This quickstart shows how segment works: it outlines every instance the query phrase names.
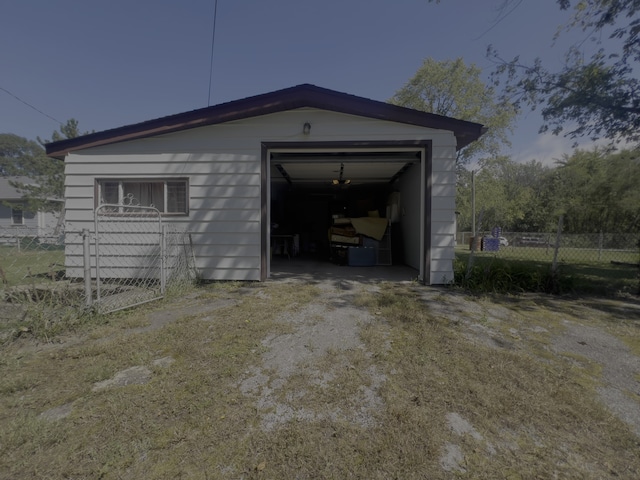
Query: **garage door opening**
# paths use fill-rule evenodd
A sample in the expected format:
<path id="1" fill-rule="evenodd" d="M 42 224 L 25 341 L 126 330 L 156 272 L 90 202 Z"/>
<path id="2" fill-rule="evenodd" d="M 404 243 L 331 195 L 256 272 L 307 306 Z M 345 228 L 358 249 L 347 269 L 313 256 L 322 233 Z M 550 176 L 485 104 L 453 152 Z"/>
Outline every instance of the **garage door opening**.
<path id="1" fill-rule="evenodd" d="M 360 275 L 379 275 L 386 268 L 391 276 L 393 268 L 404 267 L 413 271 L 411 277 L 424 279 L 425 251 L 427 199 L 427 148 L 405 147 L 393 145 L 373 148 L 302 148 L 272 147 L 265 151 L 268 162 L 267 217 L 268 221 L 266 259 L 267 276 L 296 271 L 315 272 L 340 271 L 340 276 L 349 276 L 357 270 Z"/>

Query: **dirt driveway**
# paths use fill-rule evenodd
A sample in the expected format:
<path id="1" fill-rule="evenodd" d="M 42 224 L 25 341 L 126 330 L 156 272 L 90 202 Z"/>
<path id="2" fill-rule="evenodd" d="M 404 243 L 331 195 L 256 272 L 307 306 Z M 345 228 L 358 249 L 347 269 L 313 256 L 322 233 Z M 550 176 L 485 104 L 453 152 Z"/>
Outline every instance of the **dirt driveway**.
<path id="1" fill-rule="evenodd" d="M 227 461 L 218 460 L 210 478 L 282 478 L 296 471 L 297 478 L 340 478 L 350 471 L 355 478 L 493 478 L 491 471 L 505 472 L 530 464 L 532 475 L 571 478 L 571 471 L 581 478 L 633 478 L 640 466 L 635 459 L 640 445 L 640 302 L 637 300 L 559 298 L 541 295 L 473 297 L 450 288 L 431 288 L 397 278 L 393 283 L 355 277 L 281 277 L 262 284 L 238 284 L 213 291 L 205 288 L 150 312 L 134 328 L 120 329 L 111 336 L 76 338 L 64 344 L 23 346 L 23 353 L 50 355 L 51 358 L 90 355 L 93 348 L 105 353 L 108 345 L 135 342 L 136 349 L 149 350 L 148 355 L 127 354 L 143 360 L 113 363 L 122 367 L 100 377 L 78 397 L 62 404 L 51 400 L 47 408 L 39 407 L 39 417 L 51 422 L 80 421 L 96 395 L 123 395 L 127 388 L 155 388 L 153 394 L 143 389 L 136 394 L 138 403 L 141 393 L 158 402 L 156 386 L 175 372 L 180 390 L 194 388 L 193 398 L 201 398 L 200 387 L 186 387 L 196 364 L 199 378 L 226 378 L 225 393 L 220 392 L 220 413 L 206 413 L 206 418 L 217 418 L 216 432 L 229 428 L 236 432 L 235 455 L 255 456 L 254 461 L 221 454 Z M 222 346 L 233 347 L 233 367 L 222 367 Z M 114 467 L 117 477 L 134 478 L 138 466 Z M 280 312 L 261 331 L 258 326 L 271 310 Z M 201 342 L 216 360 L 203 359 Z M 184 335 L 190 347 L 180 347 L 176 335 Z M 252 335 L 245 353 L 238 345 Z M 210 469 L 211 453 L 200 461 Z M 221 329 L 227 319 L 233 331 Z M 311 450 L 299 450 L 309 440 Z M 512 478 L 527 478 L 527 470 Z M 140 455 L 151 457 L 147 446 Z M 194 432 L 193 443 L 203 442 Z M 216 435 L 208 429 L 207 439 Z"/>
<path id="2" fill-rule="evenodd" d="M 640 358 L 639 353 L 640 303 L 635 299 L 624 300 L 559 298 L 543 295 L 473 298 L 450 289 L 415 287 L 425 307 L 448 322 L 459 325 L 467 339 L 500 350 L 526 350 L 533 343 L 578 368 L 597 372 L 597 391 L 601 402 L 640 438 Z M 353 398 L 344 403 L 351 407 L 329 408 L 321 412 L 296 408 L 294 398 L 283 402 L 275 400 L 279 389 L 290 375 L 305 372 L 310 382 L 321 384 L 334 376 L 334 370 L 348 367 L 337 363 L 320 370 L 315 361 L 333 350 L 361 349 L 369 356 L 361 339 L 361 330 L 376 319 L 370 312 L 352 306 L 352 292 L 361 288 L 377 296 L 383 288 L 377 284 L 354 279 L 331 280 L 326 278 L 316 284 L 324 291 L 315 301 L 286 319 L 294 328 L 291 333 L 264 338 L 263 366 L 250 370 L 240 384 L 243 393 L 255 396 L 258 413 L 262 411 L 262 427 L 268 430 L 287 422 L 341 417 L 345 420 L 366 425 L 375 424 L 375 412 L 384 401 L 377 393 L 387 378 L 373 363 L 365 370 L 365 379 Z M 464 457 L 459 446 L 449 442 L 441 455 L 441 466 L 446 471 L 464 472 Z M 452 432 L 459 436 L 469 435 L 478 440 L 484 438 L 468 421 L 455 412 L 449 412 L 446 417 Z M 288 280 L 294 289 L 296 280 Z M 633 330 L 633 336 L 625 336 Z"/>

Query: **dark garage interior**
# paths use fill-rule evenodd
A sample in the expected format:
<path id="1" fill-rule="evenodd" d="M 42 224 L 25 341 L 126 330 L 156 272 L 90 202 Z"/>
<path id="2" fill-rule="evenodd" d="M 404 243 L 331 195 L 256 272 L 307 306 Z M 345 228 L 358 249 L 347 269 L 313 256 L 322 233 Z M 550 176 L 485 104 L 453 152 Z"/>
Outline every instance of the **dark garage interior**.
<path id="1" fill-rule="evenodd" d="M 420 166 L 421 151 L 375 151 L 357 152 L 343 151 L 321 152 L 283 152 L 271 154 L 271 194 L 270 211 L 271 233 L 271 258 L 275 266 L 283 258 L 290 262 L 312 259 L 337 265 L 360 266 L 400 265 L 406 264 L 403 219 L 400 203 L 403 187 L 403 177 Z"/>

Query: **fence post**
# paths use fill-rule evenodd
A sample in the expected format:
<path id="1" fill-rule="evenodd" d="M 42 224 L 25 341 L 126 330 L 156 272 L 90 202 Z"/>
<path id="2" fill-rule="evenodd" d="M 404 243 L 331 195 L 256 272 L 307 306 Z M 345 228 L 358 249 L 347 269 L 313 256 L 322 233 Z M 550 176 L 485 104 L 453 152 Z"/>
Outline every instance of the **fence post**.
<path id="1" fill-rule="evenodd" d="M 640 238 L 637 243 L 638 249 L 638 254 L 639 252 L 637 265 L 638 269 L 638 295 L 640 295 Z"/>
<path id="2" fill-rule="evenodd" d="M 100 205 L 94 210 L 95 240 L 95 256 L 96 284 L 96 299 L 99 304 L 101 301 L 101 289 L 100 266 L 100 248 L 99 241 L 100 237 L 99 222 L 99 217 L 101 210 L 102 205 Z"/>
<path id="3" fill-rule="evenodd" d="M 604 235 L 602 229 L 599 233 L 599 238 L 598 257 L 598 261 L 601 261 L 602 257 L 603 246 L 604 240 Z"/>
<path id="4" fill-rule="evenodd" d="M 83 256 L 84 278 L 85 300 L 85 305 L 89 308 L 92 304 L 91 272 L 90 239 L 90 233 L 88 229 L 82 229 L 83 245 Z"/>
<path id="5" fill-rule="evenodd" d="M 467 270 L 465 276 L 465 280 L 467 281 L 470 279 L 474 261 L 474 254 L 477 249 L 478 251 L 481 245 L 479 241 L 477 233 L 473 238 L 472 243 L 471 251 L 468 260 Z M 482 219 L 483 221 L 484 207 L 480 212 L 478 222 L 478 230 L 481 231 Z"/>
<path id="6" fill-rule="evenodd" d="M 555 276 L 557 272 L 557 261 L 560 245 L 562 228 L 563 224 L 563 215 L 560 215 L 559 219 L 558 224 L 553 260 L 552 267 L 552 274 Z"/>
<path id="7" fill-rule="evenodd" d="M 164 295 L 166 288 L 166 267 L 167 263 L 166 258 L 166 242 L 167 230 L 166 225 L 162 224 L 161 229 L 161 237 L 160 246 L 161 250 L 160 254 L 161 260 L 160 272 L 161 290 L 161 294 Z"/>

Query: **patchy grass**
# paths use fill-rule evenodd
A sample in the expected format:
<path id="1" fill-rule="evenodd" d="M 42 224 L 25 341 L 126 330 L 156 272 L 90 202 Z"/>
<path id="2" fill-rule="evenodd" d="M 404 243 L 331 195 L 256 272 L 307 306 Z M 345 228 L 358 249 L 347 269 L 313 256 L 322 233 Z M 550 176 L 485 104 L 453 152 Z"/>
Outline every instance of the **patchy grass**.
<path id="1" fill-rule="evenodd" d="M 290 421 L 268 431 L 261 429 L 255 399 L 240 392 L 239 384 L 248 369 L 260 365 L 266 337 L 289 332 L 293 327 L 281 319 L 319 300 L 320 290 L 312 285 L 232 283 L 203 286 L 192 300 L 179 299 L 152 308 L 121 312 L 88 332 L 89 339 L 53 347 L 14 343 L 4 347 L 0 360 L 0 472 L 8 478 L 346 478 L 386 479 L 391 478 L 640 478 L 639 440 L 597 401 L 598 368 L 576 368 L 571 362 L 548 353 L 545 336 L 560 327 L 558 317 L 544 305 L 500 299 L 500 307 L 513 317 L 502 319 L 504 332 L 544 324 L 547 328 L 532 339 L 512 337 L 513 347 L 495 348 L 470 339 L 465 331 L 467 319 L 455 314 L 456 301 L 444 294 L 425 301 L 422 287 L 382 285 L 379 290 L 350 292 L 351 303 L 369 312 L 375 320 L 361 325 L 362 348 L 330 351 L 314 365 L 319 372 L 332 372 L 323 385 L 312 384 L 304 371 L 287 379 L 281 400 L 311 412 L 319 412 L 328 404 L 344 412 L 359 394 L 367 402 L 367 389 L 376 381 L 367 373 L 374 370 L 384 378 L 378 384 L 379 405 L 371 422 L 359 422 L 340 415 L 318 415 Z M 93 391 L 92 385 L 136 364 L 152 370 L 150 383 Z M 145 327 L 153 317 L 170 309 L 184 313 L 171 323 L 133 334 L 126 329 Z M 477 300 L 479 325 L 495 325 L 492 299 Z M 465 459 L 447 472 L 442 465 L 443 453 L 454 444 Z M 70 404 L 70 416 L 53 421 L 41 417 L 43 411 Z M 211 306 L 210 313 L 188 313 L 192 302 Z M 637 342 L 639 325 L 630 322 L 622 329 Z M 474 429 L 455 429 L 450 418 L 464 418 Z M 168 356 L 174 361 L 167 367 L 153 362 Z M 328 309 L 327 315 L 340 314 L 340 308 Z"/>
<path id="2" fill-rule="evenodd" d="M 29 285 L 36 283 L 56 280 L 60 275 L 59 271 L 64 269 L 64 249 L 55 246 L 51 247 L 43 245 L 35 249 L 26 248 L 21 250 L 12 246 L 0 246 L 0 267 L 4 273 L 5 278 L 0 278 L 0 285 L 4 284 L 4 286 Z"/>
<path id="3" fill-rule="evenodd" d="M 401 374 L 393 376 L 387 386 L 385 404 L 394 406 L 402 416 L 411 415 L 403 429 L 406 434 L 418 437 L 425 431 L 432 432 L 429 439 L 437 446 L 451 440 L 452 435 L 441 423 L 447 412 L 456 412 L 468 420 L 482 433 L 483 440 L 462 439 L 466 462 L 464 468 L 475 478 L 602 478 L 625 472 L 639 472 L 640 462 L 631 460 L 638 441 L 626 432 L 626 428 L 598 403 L 593 392 L 596 383 L 591 376 L 600 372 L 577 371 L 565 362 L 539 362 L 528 350 L 492 348 L 464 340 L 456 323 L 432 315 L 414 292 L 406 291 L 370 298 L 373 303 L 391 323 L 393 348 L 387 361 Z M 613 458 L 626 457 L 626 461 L 611 463 Z"/>

